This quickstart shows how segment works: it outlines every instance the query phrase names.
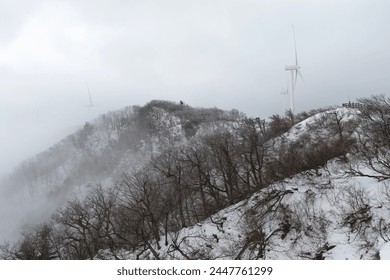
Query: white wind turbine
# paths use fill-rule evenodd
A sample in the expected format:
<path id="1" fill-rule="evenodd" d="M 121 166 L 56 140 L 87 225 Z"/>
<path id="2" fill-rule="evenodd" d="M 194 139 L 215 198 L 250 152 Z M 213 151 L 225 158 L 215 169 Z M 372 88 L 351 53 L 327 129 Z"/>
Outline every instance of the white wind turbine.
<path id="1" fill-rule="evenodd" d="M 89 108 L 95 107 L 95 105 L 93 104 L 91 95 L 90 90 L 88 84 L 86 85 L 87 87 L 89 98 L 90 104 L 86 106 Z"/>
<path id="2" fill-rule="evenodd" d="M 283 97 L 283 108 L 285 112 L 286 109 L 288 95 L 289 94 L 288 89 L 283 89 L 280 93 Z"/>
<path id="3" fill-rule="evenodd" d="M 286 88 L 281 91 L 280 93 L 283 97 L 283 107 L 284 111 L 282 112 L 285 112 L 287 108 L 288 98 L 289 91 L 288 90 L 288 81 L 287 79 L 287 84 Z"/>
<path id="4" fill-rule="evenodd" d="M 303 81 L 303 79 L 302 75 L 300 71 L 300 67 L 298 63 L 297 49 L 296 44 L 295 33 L 294 26 L 292 26 L 293 30 L 294 43 L 295 51 L 295 64 L 293 65 L 286 65 L 285 68 L 286 71 L 290 71 L 291 87 L 290 106 L 292 114 L 294 114 L 295 105 L 294 98 L 295 89 L 298 75 L 299 75 Z"/>

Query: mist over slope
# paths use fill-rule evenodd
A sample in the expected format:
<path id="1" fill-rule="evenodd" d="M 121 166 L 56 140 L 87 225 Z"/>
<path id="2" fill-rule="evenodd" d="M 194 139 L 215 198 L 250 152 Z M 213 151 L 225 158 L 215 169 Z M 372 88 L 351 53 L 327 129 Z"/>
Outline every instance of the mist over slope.
<path id="1" fill-rule="evenodd" d="M 216 127 L 238 121 L 241 116 L 237 111 L 226 112 L 215 108 L 208 109 L 198 108 L 192 108 L 186 105 L 163 101 L 152 101 L 143 107 L 137 106 L 130 106 L 118 111 L 110 112 L 101 116 L 93 121 L 84 125 L 82 129 L 70 135 L 49 149 L 22 163 L 16 170 L 0 183 L 1 202 L 0 207 L 0 224 L 7 225 L 0 228 L 0 240 L 11 239 L 29 225 L 46 220 L 55 209 L 74 196 L 83 197 L 91 186 L 98 184 L 108 186 L 121 179 L 123 173 L 138 169 L 141 165 L 166 147 L 179 145 L 187 141 L 196 134 L 206 134 Z"/>
<path id="2" fill-rule="evenodd" d="M 17 242 L 1 245 L 2 258 L 11 259 L 88 259 L 92 258 L 173 259 L 377 259 L 385 257 L 390 234 L 389 220 L 390 138 L 390 100 L 382 95 L 359 100 L 358 106 L 335 107 L 304 112 L 295 116 L 287 112 L 285 116 L 273 115 L 268 120 L 252 119 L 234 110 L 228 112 L 215 109 L 201 109 L 164 101 L 153 101 L 143 107 L 134 106 L 104 115 L 42 154 L 24 163 L 2 187 L 4 197 L 12 203 L 5 204 L 18 222 L 13 229 L 25 231 Z M 30 205 L 24 208 L 15 206 L 17 201 Z M 2 217 L 4 222 L 10 222 L 9 215 Z"/>

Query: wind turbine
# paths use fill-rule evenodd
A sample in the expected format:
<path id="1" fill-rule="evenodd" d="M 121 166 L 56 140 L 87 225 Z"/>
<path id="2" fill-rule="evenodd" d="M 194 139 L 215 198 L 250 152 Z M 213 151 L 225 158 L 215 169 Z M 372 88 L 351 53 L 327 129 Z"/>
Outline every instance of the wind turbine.
<path id="1" fill-rule="evenodd" d="M 286 71 L 290 71 L 291 87 L 290 106 L 292 114 L 294 114 L 295 106 L 294 96 L 298 75 L 299 75 L 302 80 L 304 80 L 300 71 L 300 67 L 298 61 L 295 33 L 294 25 L 292 26 L 293 32 L 294 41 L 295 53 L 295 64 L 293 65 L 286 65 L 285 68 Z"/>
<path id="2" fill-rule="evenodd" d="M 95 107 L 94 106 L 94 105 L 92 101 L 90 90 L 88 84 L 86 85 L 87 87 L 89 98 L 90 104 L 86 106 L 89 108 Z"/>
<path id="3" fill-rule="evenodd" d="M 288 87 L 287 89 L 283 89 L 280 93 L 283 97 L 283 108 L 285 112 L 286 110 L 286 106 L 289 92 L 288 91 Z"/>
<path id="4" fill-rule="evenodd" d="M 287 79 L 287 84 L 285 89 L 281 90 L 280 94 L 283 96 L 283 109 L 284 109 L 283 113 L 285 113 L 287 106 L 288 101 L 289 89 L 288 91 L 289 86 L 289 82 Z"/>

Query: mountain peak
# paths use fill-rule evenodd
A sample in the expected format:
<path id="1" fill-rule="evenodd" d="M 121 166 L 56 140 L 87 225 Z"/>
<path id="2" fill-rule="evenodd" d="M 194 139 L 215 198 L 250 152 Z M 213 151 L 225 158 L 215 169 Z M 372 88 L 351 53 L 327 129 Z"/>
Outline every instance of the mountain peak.
<path id="1" fill-rule="evenodd" d="M 49 240 L 90 240 L 73 244 L 53 244 L 51 258 L 123 258 L 166 259 L 306 259 L 377 258 L 383 253 L 380 248 L 390 235 L 385 225 L 389 216 L 385 206 L 388 196 L 390 145 L 388 141 L 389 100 L 380 96 L 360 100 L 362 105 L 357 108 L 337 107 L 317 110 L 296 115 L 274 115 L 267 120 L 249 118 L 235 110 L 225 111 L 215 108 L 193 108 L 183 103 L 155 100 L 143 106 L 134 106 L 102 115 L 45 152 L 22 164 L 2 189 L 12 203 L 7 210 L 20 211 L 19 224 L 14 224 L 13 229 L 26 225 L 26 220 L 45 223 L 30 229 L 22 235 L 22 242 L 48 231 L 57 238 Z M 17 199 L 31 206 L 23 211 L 12 207 Z M 16 243 L 14 248 L 8 248 L 6 258 L 14 258 L 13 252 L 22 250 Z M 72 217 L 81 217 L 84 222 L 80 223 Z M 366 251 L 358 254 L 363 246 Z M 71 248 L 83 248 L 79 252 Z"/>

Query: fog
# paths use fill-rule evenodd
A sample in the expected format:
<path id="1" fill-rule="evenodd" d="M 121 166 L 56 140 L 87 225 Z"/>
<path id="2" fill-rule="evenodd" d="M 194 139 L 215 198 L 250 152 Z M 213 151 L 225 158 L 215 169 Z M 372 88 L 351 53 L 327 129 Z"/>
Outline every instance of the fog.
<path id="1" fill-rule="evenodd" d="M 280 93 L 286 86 L 287 74 L 283 66 L 294 63 L 293 23 L 295 27 L 299 61 L 305 82 L 298 81 L 296 92 L 296 110 L 300 111 L 345 102 L 374 94 L 389 94 L 390 24 L 388 15 L 390 1 L 336 0 L 303 1 L 208 0 L 76 1 L 6 1 L 0 0 L 0 177 L 4 176 L 22 161 L 47 148 L 100 114 L 129 105 L 142 105 L 153 99 L 182 100 L 192 106 L 237 109 L 251 116 L 268 117 L 273 114 L 283 112 L 283 100 Z M 88 85 L 95 107 L 89 108 Z"/>

